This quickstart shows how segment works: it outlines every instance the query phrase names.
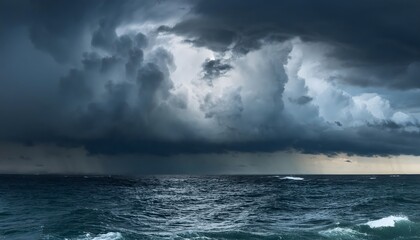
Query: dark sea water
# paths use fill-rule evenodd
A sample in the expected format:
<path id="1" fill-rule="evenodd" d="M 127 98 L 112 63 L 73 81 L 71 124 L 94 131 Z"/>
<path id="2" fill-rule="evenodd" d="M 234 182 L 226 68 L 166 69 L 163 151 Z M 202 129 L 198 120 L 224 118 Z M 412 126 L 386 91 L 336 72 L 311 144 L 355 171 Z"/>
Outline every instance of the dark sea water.
<path id="1" fill-rule="evenodd" d="M 134 178 L 111 177 L 19 176 L 0 176 L 0 239 L 60 239 L 99 240 L 138 239 L 348 239 L 420 239 L 420 176 L 303 176 L 304 180 L 279 176 L 153 176 Z"/>

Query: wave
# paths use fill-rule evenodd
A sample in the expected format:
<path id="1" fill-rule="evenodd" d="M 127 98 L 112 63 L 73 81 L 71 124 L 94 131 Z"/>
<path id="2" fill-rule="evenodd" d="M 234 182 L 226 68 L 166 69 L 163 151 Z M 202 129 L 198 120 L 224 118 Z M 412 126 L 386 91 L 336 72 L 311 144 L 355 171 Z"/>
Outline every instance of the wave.
<path id="1" fill-rule="evenodd" d="M 393 227 L 395 227 L 395 224 L 399 222 L 410 222 L 410 220 L 405 216 L 394 216 L 392 215 L 390 216 L 376 220 L 370 221 L 362 225 L 366 225 L 370 227 L 371 228 Z"/>
<path id="2" fill-rule="evenodd" d="M 121 234 L 122 233 L 116 232 L 110 232 L 103 234 L 99 234 L 96 236 L 92 236 L 92 235 L 88 233 L 84 236 L 80 238 L 76 239 L 79 240 L 122 240 L 123 238 Z"/>
<path id="3" fill-rule="evenodd" d="M 300 181 L 305 179 L 301 177 L 285 176 L 287 177 L 283 177 L 279 179 L 286 180 L 296 180 Z"/>

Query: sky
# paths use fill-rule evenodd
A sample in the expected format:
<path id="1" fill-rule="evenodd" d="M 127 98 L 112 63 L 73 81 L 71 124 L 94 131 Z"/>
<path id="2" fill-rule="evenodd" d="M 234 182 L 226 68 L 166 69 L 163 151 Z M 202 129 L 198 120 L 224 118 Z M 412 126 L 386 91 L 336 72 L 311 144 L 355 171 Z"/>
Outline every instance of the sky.
<path id="1" fill-rule="evenodd" d="M 0 173 L 62 174 L 341 174 L 420 173 L 420 13 L 420 2 L 416 0 L 394 1 L 276 0 L 119 0 L 66 1 L 62 0 L 0 0 Z"/>

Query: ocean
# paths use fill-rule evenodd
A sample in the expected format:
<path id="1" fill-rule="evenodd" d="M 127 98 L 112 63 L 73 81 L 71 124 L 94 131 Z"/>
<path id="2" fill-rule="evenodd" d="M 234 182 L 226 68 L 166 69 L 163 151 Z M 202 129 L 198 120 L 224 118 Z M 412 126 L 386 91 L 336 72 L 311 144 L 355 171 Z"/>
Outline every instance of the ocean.
<path id="1" fill-rule="evenodd" d="M 3 175 L 0 179 L 0 239 L 95 240 L 166 239 L 300 239 L 399 239 L 420 239 L 420 176 L 411 175 L 391 176 L 387 175 L 373 176 L 180 176 L 105 177 L 85 176 L 47 176 Z"/>

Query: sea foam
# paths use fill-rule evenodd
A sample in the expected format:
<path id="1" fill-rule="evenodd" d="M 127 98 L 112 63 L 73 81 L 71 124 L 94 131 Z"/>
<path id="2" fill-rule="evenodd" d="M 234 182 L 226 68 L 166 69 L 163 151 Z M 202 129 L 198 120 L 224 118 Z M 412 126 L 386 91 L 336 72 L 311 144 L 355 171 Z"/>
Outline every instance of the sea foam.
<path id="1" fill-rule="evenodd" d="M 336 228 L 320 231 L 319 234 L 325 237 L 330 237 L 335 238 L 337 237 L 341 239 L 343 238 L 345 239 L 350 238 L 351 240 L 353 236 L 357 236 L 362 235 L 366 236 L 366 234 L 365 233 L 361 233 L 355 230 L 349 228 L 345 228 L 337 227 Z"/>
<path id="2" fill-rule="evenodd" d="M 84 236 L 84 237 L 78 239 L 81 240 L 122 240 L 123 238 L 121 234 L 122 233 L 116 232 L 107 232 L 109 233 L 102 234 L 96 235 L 98 236 L 93 236 L 90 234 L 89 233 Z"/>
<path id="3" fill-rule="evenodd" d="M 387 216 L 389 217 L 382 218 L 378 220 L 376 220 L 370 221 L 363 225 L 367 225 L 371 228 L 375 228 L 390 227 L 394 227 L 397 222 L 407 221 L 407 222 L 411 221 L 405 216 Z"/>

